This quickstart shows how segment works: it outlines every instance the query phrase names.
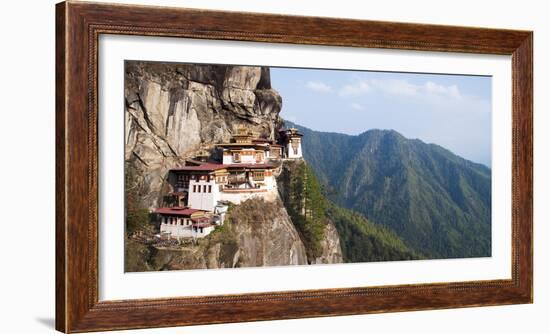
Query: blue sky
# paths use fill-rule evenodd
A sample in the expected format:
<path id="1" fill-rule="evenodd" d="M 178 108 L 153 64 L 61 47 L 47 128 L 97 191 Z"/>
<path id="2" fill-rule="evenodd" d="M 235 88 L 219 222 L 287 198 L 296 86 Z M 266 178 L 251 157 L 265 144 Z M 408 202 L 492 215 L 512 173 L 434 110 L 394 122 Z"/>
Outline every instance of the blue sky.
<path id="1" fill-rule="evenodd" d="M 332 70 L 281 68 L 271 68 L 271 79 L 272 87 L 279 92 L 283 99 L 282 117 L 314 130 L 336 132 L 355 135 L 371 129 L 394 129 L 409 138 L 418 138 L 425 142 L 438 144 L 467 159 L 491 166 L 491 78 L 483 76 L 471 76 Z"/>

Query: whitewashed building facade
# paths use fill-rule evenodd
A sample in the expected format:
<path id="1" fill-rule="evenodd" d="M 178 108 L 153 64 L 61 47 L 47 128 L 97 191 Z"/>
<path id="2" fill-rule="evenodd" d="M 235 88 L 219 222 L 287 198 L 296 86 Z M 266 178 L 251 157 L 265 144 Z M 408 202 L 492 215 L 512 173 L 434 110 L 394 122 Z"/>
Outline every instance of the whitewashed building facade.
<path id="1" fill-rule="evenodd" d="M 284 146 L 284 150 L 283 154 L 285 158 L 292 159 L 300 159 L 303 157 L 302 150 L 302 146 L 301 144 L 303 135 L 295 128 L 289 128 L 291 129 L 281 130 L 279 133 Z"/>
<path id="2" fill-rule="evenodd" d="M 215 224 L 210 223 L 210 218 L 205 211 L 201 210 L 193 209 L 186 207 L 174 207 L 170 208 L 159 208 L 154 212 L 160 216 L 160 233 L 171 238 L 201 238 L 212 232 L 215 228 Z"/>

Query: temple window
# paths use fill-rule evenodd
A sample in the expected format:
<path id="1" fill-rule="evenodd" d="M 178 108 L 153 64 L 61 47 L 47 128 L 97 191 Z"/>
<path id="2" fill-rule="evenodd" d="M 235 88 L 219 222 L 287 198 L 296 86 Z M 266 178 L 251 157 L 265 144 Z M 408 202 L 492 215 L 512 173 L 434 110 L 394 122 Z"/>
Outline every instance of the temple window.
<path id="1" fill-rule="evenodd" d="M 261 181 L 259 180 L 264 180 L 264 172 L 262 171 L 256 171 L 254 172 L 253 173 L 253 179 L 256 180 Z"/>

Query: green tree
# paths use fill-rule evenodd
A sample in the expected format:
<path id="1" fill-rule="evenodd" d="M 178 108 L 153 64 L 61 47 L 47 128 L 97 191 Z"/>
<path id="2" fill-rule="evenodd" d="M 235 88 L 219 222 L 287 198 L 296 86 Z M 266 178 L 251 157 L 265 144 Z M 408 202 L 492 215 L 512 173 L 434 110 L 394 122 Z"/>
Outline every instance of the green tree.
<path id="1" fill-rule="evenodd" d="M 322 193 L 320 184 L 312 171 L 303 160 L 294 162 L 287 162 L 284 167 L 283 174 L 279 179 L 282 180 L 284 190 L 282 198 L 293 223 L 296 227 L 305 246 L 309 262 L 322 255 L 322 243 L 327 222 L 326 215 L 326 199 Z"/>

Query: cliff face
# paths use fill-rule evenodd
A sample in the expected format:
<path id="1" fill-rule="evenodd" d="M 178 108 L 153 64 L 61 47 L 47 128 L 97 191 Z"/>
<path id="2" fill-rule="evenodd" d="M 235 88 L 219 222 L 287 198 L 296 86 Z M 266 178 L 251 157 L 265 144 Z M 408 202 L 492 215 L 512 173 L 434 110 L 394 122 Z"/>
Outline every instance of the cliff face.
<path id="1" fill-rule="evenodd" d="M 126 105 L 125 156 L 127 167 L 135 170 L 136 184 L 141 189 L 143 205 L 150 208 L 158 206 L 164 179 L 169 169 L 181 164 L 187 158 L 191 157 L 202 150 L 211 150 L 214 144 L 227 141 L 240 125 L 244 125 L 260 137 L 274 139 L 281 122 L 279 115 L 283 101 L 276 91 L 271 89 L 269 72 L 268 68 L 243 66 L 199 65 L 127 61 L 125 68 L 125 101 Z"/>
<path id="2" fill-rule="evenodd" d="M 295 265 L 303 265 L 308 263 L 305 248 L 285 209 L 280 200 L 272 202 L 267 202 L 261 199 L 252 199 L 233 207 L 228 214 L 228 222 L 204 239 L 198 241 L 197 245 L 192 245 L 179 249 L 161 249 L 152 247 L 139 250 L 147 255 L 144 263 L 134 263 L 126 262 L 127 269 L 138 268 L 144 268 L 141 270 L 165 270 L 219 268 Z M 132 261 L 136 261 L 135 257 Z"/>
<path id="3" fill-rule="evenodd" d="M 321 246 L 322 252 L 320 256 L 315 258 L 312 262 L 312 264 L 324 264 L 339 263 L 343 262 L 343 258 L 339 235 L 333 223 L 330 220 L 325 227 L 323 234 L 323 238 L 321 242 Z"/>
<path id="4" fill-rule="evenodd" d="M 238 257 L 240 266 L 265 266 L 298 265 L 307 264 L 307 260 L 305 248 L 282 203 L 279 199 L 273 202 L 267 202 L 261 199 L 251 199 L 236 207 L 230 212 L 229 217 L 237 245 L 235 257 Z"/>
<path id="5" fill-rule="evenodd" d="M 125 65 L 125 100 L 126 106 L 125 151 L 127 186 L 138 190 L 139 205 L 153 210 L 161 204 L 162 195 L 168 190 L 166 180 L 169 170 L 183 164 L 185 160 L 203 151 L 214 153 L 214 144 L 228 141 L 240 126 L 244 125 L 258 137 L 274 139 L 282 121 L 279 115 L 282 105 L 282 100 L 278 93 L 271 88 L 269 69 L 260 67 L 213 65 L 199 65 L 129 61 Z M 335 228 L 328 228 L 323 232 L 326 237 L 316 259 L 308 259 L 306 248 L 298 230 L 280 199 L 276 197 L 275 201 L 250 200 L 232 208 L 226 224 L 196 244 L 163 246 L 129 238 L 126 244 L 126 271 L 132 271 L 294 265 L 341 262 L 340 248 Z"/>

